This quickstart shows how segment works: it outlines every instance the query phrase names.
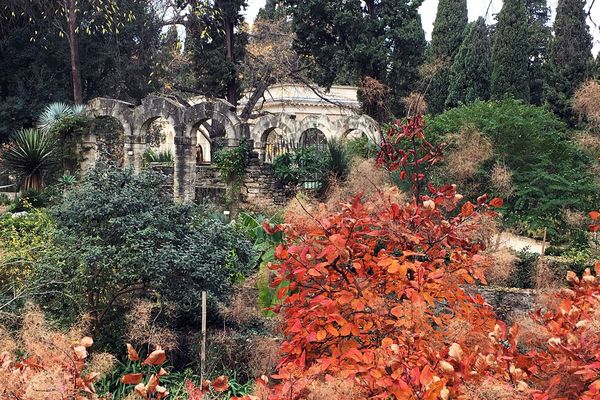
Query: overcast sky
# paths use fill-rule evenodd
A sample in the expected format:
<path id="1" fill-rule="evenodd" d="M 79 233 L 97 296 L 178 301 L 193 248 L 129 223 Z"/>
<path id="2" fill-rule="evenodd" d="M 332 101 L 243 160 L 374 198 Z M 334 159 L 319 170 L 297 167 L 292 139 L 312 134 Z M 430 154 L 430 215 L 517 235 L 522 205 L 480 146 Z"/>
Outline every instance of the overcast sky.
<path id="1" fill-rule="evenodd" d="M 420 10 L 422 17 L 423 26 L 428 40 L 430 39 L 437 8 L 438 0 L 425 0 Z M 474 20 L 481 16 L 485 16 L 489 2 L 486 0 L 468 0 L 469 16 L 469 20 Z M 254 20 L 259 9 L 264 6 L 266 0 L 248 0 L 247 18 L 250 22 Z M 493 23 L 493 15 L 499 12 L 502 6 L 502 0 L 491 0 L 491 6 L 487 17 L 488 23 Z M 600 30 L 589 22 L 590 28 L 594 38 L 594 52 L 596 55 L 600 47 Z M 592 18 L 598 23 L 600 23 L 600 4 L 596 4 L 592 11 Z M 548 0 L 548 3 L 554 11 L 558 0 Z"/>

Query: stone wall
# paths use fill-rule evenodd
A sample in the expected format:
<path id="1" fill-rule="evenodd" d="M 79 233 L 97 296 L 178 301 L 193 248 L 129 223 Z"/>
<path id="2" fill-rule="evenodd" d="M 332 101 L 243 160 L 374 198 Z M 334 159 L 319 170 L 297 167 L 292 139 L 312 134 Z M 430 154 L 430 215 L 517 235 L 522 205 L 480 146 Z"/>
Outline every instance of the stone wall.
<path id="1" fill-rule="evenodd" d="M 249 166 L 247 168 L 243 184 L 241 190 L 242 201 L 247 204 L 269 206 L 285 205 L 291 196 L 291 191 L 278 183 L 275 177 L 272 165 L 261 162 L 256 158 L 251 158 Z"/>
<path id="2" fill-rule="evenodd" d="M 266 206 L 274 206 L 286 204 L 289 198 L 289 191 L 279 185 L 274 175 L 273 169 L 271 165 L 260 162 L 257 157 L 252 157 L 248 166 L 246 172 L 240 191 L 241 202 L 245 205 Z M 228 188 L 225 182 L 220 175 L 218 168 L 214 165 L 202 165 L 196 167 L 196 179 L 195 183 L 196 191 L 196 202 L 212 201 L 220 203 L 225 202 Z"/>
<path id="3" fill-rule="evenodd" d="M 537 291 L 532 289 L 525 289 L 509 288 L 486 286 L 469 286 L 464 288 L 466 292 L 472 295 L 480 294 L 488 304 L 492 306 L 500 319 L 506 322 L 511 322 L 520 315 L 526 315 L 535 310 L 536 304 Z"/>

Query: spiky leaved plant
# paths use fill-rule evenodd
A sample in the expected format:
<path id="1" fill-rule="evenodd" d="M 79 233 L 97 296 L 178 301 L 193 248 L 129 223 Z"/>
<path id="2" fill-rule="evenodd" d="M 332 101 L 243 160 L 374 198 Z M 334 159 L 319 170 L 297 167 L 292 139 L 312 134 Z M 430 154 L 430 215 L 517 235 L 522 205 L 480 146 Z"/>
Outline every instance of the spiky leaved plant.
<path id="1" fill-rule="evenodd" d="M 38 128 L 43 131 L 49 132 L 57 122 L 66 117 L 78 115 L 84 112 L 85 110 L 84 106 L 78 105 L 73 106 L 62 102 L 56 102 L 48 105 L 40 115 L 38 123 Z"/>
<path id="2" fill-rule="evenodd" d="M 47 132 L 35 129 L 24 129 L 16 132 L 11 136 L 9 141 L 1 153 L 0 164 L 2 168 L 17 175 L 22 188 L 25 191 L 30 190 L 41 191 L 44 186 L 44 175 L 56 164 L 55 155 L 55 141 L 52 136 Z"/>

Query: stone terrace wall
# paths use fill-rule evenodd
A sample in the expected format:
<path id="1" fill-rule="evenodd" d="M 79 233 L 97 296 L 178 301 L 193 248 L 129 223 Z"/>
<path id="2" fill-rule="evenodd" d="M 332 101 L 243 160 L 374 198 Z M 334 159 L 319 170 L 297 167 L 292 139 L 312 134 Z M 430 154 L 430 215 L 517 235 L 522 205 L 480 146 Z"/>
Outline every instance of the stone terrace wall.
<path id="1" fill-rule="evenodd" d="M 505 322 L 511 322 L 520 315 L 526 315 L 535 310 L 537 293 L 536 290 L 528 289 L 507 288 L 486 286 L 469 286 L 464 288 L 466 292 L 472 295 L 480 294 L 485 300 L 489 304 L 494 308 L 498 317 Z"/>
<path id="2" fill-rule="evenodd" d="M 250 161 L 244 180 L 240 189 L 241 201 L 247 205 L 266 206 L 285 205 L 289 197 L 287 190 L 279 185 L 274 175 L 273 169 L 271 165 L 260 162 L 258 158 L 252 157 Z M 221 176 L 217 167 L 213 165 L 203 165 L 197 167 L 196 178 L 196 202 L 211 201 L 224 202 L 226 197 L 227 186 Z"/>
<path id="3" fill-rule="evenodd" d="M 263 163 L 256 158 L 251 158 L 249 166 L 247 167 L 246 174 L 241 192 L 243 202 L 256 205 L 285 205 L 290 197 L 290 191 L 280 185 L 275 177 L 272 165 Z"/>

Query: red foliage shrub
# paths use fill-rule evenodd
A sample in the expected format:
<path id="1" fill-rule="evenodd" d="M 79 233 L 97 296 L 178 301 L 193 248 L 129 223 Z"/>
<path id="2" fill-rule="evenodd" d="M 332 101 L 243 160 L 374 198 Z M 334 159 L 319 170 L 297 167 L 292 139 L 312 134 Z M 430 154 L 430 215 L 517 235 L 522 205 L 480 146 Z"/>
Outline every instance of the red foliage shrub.
<path id="1" fill-rule="evenodd" d="M 416 117 L 403 125 L 398 123 L 389 129 L 378 161 L 390 170 L 400 169 L 402 177 L 412 180 L 414 199 L 410 204 L 389 204 L 385 207 L 364 204 L 359 195 L 336 210 L 322 209 L 312 223 L 290 224 L 285 227 L 288 242 L 275 250 L 280 264 L 271 266 L 279 274 L 272 287 L 287 283 L 277 294 L 284 303 L 275 310 L 283 313 L 285 338 L 281 347 L 282 358 L 274 377 L 278 382 L 260 398 L 279 399 L 310 399 L 329 390 L 327 397 L 336 398 L 335 393 L 361 393 L 358 398 L 381 399 L 527 398 L 542 399 L 599 399 L 600 345 L 598 322 L 600 291 L 597 279 L 588 271 L 581 280 L 569 274 L 574 289 L 559 294 L 560 306 L 555 310 L 536 314 L 537 323 L 544 324 L 554 336 L 545 343 L 530 341 L 526 351 L 518 347 L 519 329 L 497 321 L 493 312 L 480 296 L 472 297 L 463 291 L 460 285 L 486 281 L 482 274 L 487 262 L 479 253 L 484 245 L 469 240 L 473 225 L 488 208 L 502 206 L 500 198 L 487 203 L 487 196 L 480 197 L 476 205 L 469 202 L 459 205 L 461 198 L 454 185 L 436 188 L 425 182 L 421 165 L 434 163 L 442 155 L 424 139 L 422 118 Z M 405 150 L 400 144 L 407 141 Z"/>

